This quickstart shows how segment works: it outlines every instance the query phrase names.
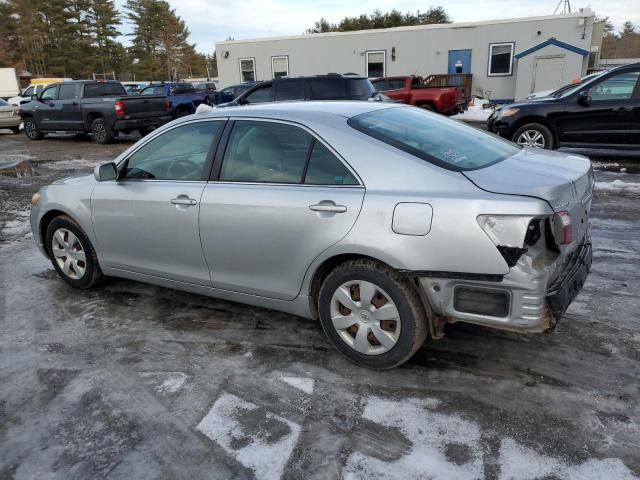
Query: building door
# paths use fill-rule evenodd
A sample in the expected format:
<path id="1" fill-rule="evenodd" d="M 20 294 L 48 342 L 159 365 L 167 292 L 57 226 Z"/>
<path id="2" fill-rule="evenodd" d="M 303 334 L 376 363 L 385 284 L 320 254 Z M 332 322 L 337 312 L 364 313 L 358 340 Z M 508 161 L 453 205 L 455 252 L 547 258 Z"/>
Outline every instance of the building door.
<path id="1" fill-rule="evenodd" d="M 565 55 L 553 56 L 537 57 L 534 69 L 533 92 L 539 92 L 549 90 L 554 90 L 566 84 L 564 68 L 565 64 Z"/>
<path id="2" fill-rule="evenodd" d="M 470 74 L 471 72 L 471 59 L 472 49 L 464 49 L 462 50 L 449 50 L 448 55 L 448 74 L 457 74 L 455 73 Z"/>

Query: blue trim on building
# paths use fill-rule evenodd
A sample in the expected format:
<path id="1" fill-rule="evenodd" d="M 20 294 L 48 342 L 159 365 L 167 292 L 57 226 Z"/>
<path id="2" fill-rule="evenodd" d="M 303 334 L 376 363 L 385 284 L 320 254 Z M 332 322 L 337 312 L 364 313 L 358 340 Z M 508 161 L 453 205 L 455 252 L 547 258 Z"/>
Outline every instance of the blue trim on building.
<path id="1" fill-rule="evenodd" d="M 515 58 L 519 59 L 532 53 L 545 47 L 549 45 L 553 45 L 573 52 L 584 56 L 589 54 L 589 51 L 561 41 L 553 37 L 552 37 L 547 40 L 531 47 L 515 55 Z"/>

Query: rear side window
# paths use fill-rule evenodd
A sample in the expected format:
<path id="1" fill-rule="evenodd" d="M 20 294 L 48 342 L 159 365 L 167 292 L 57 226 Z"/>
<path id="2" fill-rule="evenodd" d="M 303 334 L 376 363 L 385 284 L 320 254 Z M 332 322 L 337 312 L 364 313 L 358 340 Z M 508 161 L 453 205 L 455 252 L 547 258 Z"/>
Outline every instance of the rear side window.
<path id="1" fill-rule="evenodd" d="M 84 85 L 84 98 L 96 98 L 110 96 L 121 96 L 126 95 L 126 91 L 123 86 L 119 83 L 89 83 Z"/>
<path id="2" fill-rule="evenodd" d="M 224 157 L 220 177 L 220 181 L 275 183 L 301 183 L 312 137 L 303 129 L 290 125 L 268 122 L 238 121 L 233 128 Z"/>
<path id="3" fill-rule="evenodd" d="M 372 97 L 375 91 L 369 79 L 360 78 L 362 79 L 350 79 L 346 80 L 349 90 L 349 94 L 352 99 L 366 99 Z"/>
<path id="4" fill-rule="evenodd" d="M 312 98 L 320 100 L 332 100 L 345 99 L 347 98 L 346 83 L 343 79 L 335 78 L 337 79 L 328 78 L 323 79 L 309 79 L 309 83 L 312 95 Z"/>
<path id="5" fill-rule="evenodd" d="M 163 95 L 165 94 L 165 90 L 164 86 L 156 86 L 154 87 L 148 87 L 144 89 L 141 93 L 143 95 Z"/>
<path id="6" fill-rule="evenodd" d="M 271 101 L 272 86 L 270 85 L 263 87 L 259 88 L 247 95 L 244 99 L 244 101 L 251 104 L 254 103 L 262 103 Z"/>
<path id="7" fill-rule="evenodd" d="M 312 150 L 305 178 L 304 183 L 318 185 L 358 185 L 358 181 L 342 162 L 321 143 L 315 140 Z"/>
<path id="8" fill-rule="evenodd" d="M 275 101 L 298 100 L 305 100 L 305 86 L 303 81 L 298 81 L 294 80 L 292 81 L 282 81 L 275 84 L 276 91 L 275 92 Z"/>
<path id="9" fill-rule="evenodd" d="M 59 97 L 58 97 L 60 100 L 71 99 L 76 97 L 76 85 L 74 84 L 61 84 L 59 90 Z"/>
<path id="10" fill-rule="evenodd" d="M 403 89 L 405 85 L 405 80 L 399 79 L 392 79 L 394 80 L 389 80 L 388 89 L 389 90 L 394 90 Z"/>
<path id="11" fill-rule="evenodd" d="M 474 170 L 497 163 L 519 152 L 519 147 L 501 138 L 423 110 L 416 107 L 393 107 L 355 116 L 349 119 L 348 124 L 359 131 L 417 157 L 446 169 L 456 171 Z"/>

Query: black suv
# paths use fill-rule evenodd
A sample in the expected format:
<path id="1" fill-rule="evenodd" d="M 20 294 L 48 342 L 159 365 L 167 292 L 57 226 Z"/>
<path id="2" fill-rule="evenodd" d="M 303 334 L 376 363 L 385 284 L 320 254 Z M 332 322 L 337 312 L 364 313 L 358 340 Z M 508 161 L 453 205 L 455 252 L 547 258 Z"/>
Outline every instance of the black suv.
<path id="1" fill-rule="evenodd" d="M 368 78 L 359 76 L 330 74 L 324 75 L 297 77 L 282 77 L 269 81 L 265 81 L 257 84 L 227 104 L 218 106 L 234 106 L 277 101 L 302 100 L 360 100 L 377 99 L 378 95 Z"/>
<path id="2" fill-rule="evenodd" d="M 496 111 L 489 117 L 487 125 L 490 131 L 519 144 L 541 148 L 569 148 L 579 150 L 612 149 L 640 151 L 640 63 L 612 69 L 569 89 L 557 93 L 553 96 L 510 104 Z"/>

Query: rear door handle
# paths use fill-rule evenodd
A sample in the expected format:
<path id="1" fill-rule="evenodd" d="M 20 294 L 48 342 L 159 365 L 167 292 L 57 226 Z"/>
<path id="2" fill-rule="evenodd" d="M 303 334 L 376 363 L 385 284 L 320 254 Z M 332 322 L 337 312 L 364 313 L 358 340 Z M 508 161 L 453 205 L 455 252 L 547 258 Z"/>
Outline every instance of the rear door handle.
<path id="1" fill-rule="evenodd" d="M 347 212 L 347 207 L 343 205 L 337 205 L 332 201 L 323 201 L 319 203 L 308 206 L 310 210 L 318 212 L 343 213 Z"/>
<path id="2" fill-rule="evenodd" d="M 183 195 L 179 195 L 179 196 L 170 200 L 171 203 L 177 205 L 195 205 L 197 204 L 197 200 L 187 197 L 189 196 Z"/>

